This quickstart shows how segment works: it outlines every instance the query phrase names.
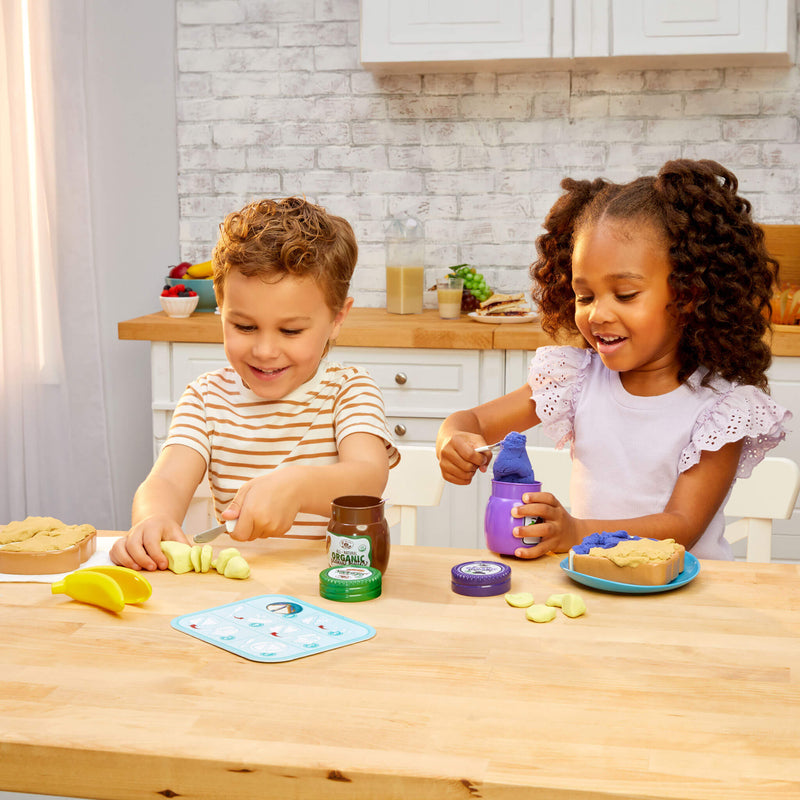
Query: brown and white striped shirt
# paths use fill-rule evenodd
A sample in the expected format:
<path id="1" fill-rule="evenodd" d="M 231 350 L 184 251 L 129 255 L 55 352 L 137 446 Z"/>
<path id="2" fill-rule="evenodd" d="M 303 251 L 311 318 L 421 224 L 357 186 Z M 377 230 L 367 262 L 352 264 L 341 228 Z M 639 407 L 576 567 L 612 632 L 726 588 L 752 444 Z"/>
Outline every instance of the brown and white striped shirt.
<path id="1" fill-rule="evenodd" d="M 193 448 L 205 459 L 217 517 L 221 515 L 243 483 L 288 463 L 332 464 L 338 461 L 338 445 L 349 433 L 364 432 L 384 439 L 391 467 L 400 461 L 386 421 L 383 397 L 373 379 L 359 367 L 322 362 L 314 376 L 287 396 L 277 401 L 264 400 L 248 389 L 231 366 L 203 375 L 188 385 L 175 409 L 165 447 L 177 444 Z M 288 535 L 324 537 L 328 519 L 314 514 L 300 514 Z"/>

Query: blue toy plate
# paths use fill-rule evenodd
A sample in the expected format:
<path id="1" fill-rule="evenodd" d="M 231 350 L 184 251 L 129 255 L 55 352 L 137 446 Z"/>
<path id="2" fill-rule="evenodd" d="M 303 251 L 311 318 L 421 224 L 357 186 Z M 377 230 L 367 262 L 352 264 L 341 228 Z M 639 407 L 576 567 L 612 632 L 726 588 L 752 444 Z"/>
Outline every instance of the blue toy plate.
<path id="1" fill-rule="evenodd" d="M 685 553 L 684 564 L 684 569 L 677 577 L 667 584 L 657 585 L 640 585 L 626 584 L 607 580 L 577 572 L 569 569 L 569 558 L 564 558 L 560 565 L 570 578 L 577 582 L 590 587 L 604 591 L 631 594 L 648 594 L 669 591 L 685 585 L 694 579 L 700 571 L 700 566 L 696 557 L 689 553 Z"/>
<path id="2" fill-rule="evenodd" d="M 250 660 L 261 662 L 283 662 L 319 653 L 372 638 L 377 631 L 372 627 L 287 595 L 263 595 L 257 597 L 183 615 L 172 620 L 171 625 L 175 629 Z"/>

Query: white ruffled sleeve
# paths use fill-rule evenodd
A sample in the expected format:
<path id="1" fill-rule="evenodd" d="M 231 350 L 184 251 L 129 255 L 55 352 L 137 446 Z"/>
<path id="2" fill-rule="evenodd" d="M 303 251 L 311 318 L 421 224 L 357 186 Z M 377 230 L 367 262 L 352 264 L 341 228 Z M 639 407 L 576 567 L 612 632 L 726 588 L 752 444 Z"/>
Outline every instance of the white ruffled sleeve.
<path id="1" fill-rule="evenodd" d="M 531 360 L 528 379 L 528 383 L 532 391 L 531 399 L 535 402 L 537 415 L 541 421 L 543 432 L 554 440 L 557 448 L 562 448 L 573 440 L 575 407 L 591 357 L 591 351 L 567 346 L 550 346 L 537 349 Z"/>
<path id="2" fill-rule="evenodd" d="M 716 403 L 698 418 L 690 442 L 681 455 L 678 471 L 682 472 L 699 462 L 703 450 L 717 451 L 728 443 L 743 440 L 743 445 L 737 470 L 736 478 L 746 478 L 767 453 L 785 438 L 786 432 L 784 425 L 791 420 L 792 414 L 756 387 L 735 385 L 720 395 Z"/>

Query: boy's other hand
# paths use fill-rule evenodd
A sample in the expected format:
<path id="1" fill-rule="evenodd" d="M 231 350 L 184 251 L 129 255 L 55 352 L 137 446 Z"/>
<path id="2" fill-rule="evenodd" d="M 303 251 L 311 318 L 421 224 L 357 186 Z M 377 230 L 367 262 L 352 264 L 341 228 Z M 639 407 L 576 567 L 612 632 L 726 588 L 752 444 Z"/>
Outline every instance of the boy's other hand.
<path id="1" fill-rule="evenodd" d="M 481 435 L 468 432 L 457 431 L 446 439 L 440 449 L 438 455 L 441 473 L 446 480 L 456 485 L 466 485 L 470 483 L 478 470 L 485 472 L 491 460 L 491 453 L 476 453 L 476 448 L 484 446 L 488 444 Z"/>
<path id="2" fill-rule="evenodd" d="M 161 541 L 170 540 L 189 543 L 188 539 L 178 524 L 172 519 L 165 517 L 148 517 L 133 527 L 126 536 L 117 540 L 111 548 L 110 557 L 113 563 L 136 570 L 146 570 L 151 571 L 167 569 L 168 561 L 161 548 Z"/>

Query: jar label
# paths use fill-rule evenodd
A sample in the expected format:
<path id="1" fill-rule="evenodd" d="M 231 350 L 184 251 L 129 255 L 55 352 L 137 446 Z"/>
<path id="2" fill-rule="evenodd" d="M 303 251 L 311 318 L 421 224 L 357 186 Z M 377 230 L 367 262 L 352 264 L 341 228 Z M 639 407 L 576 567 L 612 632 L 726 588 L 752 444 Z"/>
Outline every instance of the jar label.
<path id="1" fill-rule="evenodd" d="M 533 526 L 543 521 L 541 517 L 526 517 L 521 520 L 521 526 Z M 521 539 L 521 543 L 525 545 L 536 545 L 541 541 L 541 537 L 531 536 L 526 536 Z"/>
<path id="2" fill-rule="evenodd" d="M 357 566 L 368 567 L 372 566 L 371 538 L 367 536 L 339 536 L 331 532 L 327 532 L 327 546 L 330 566 Z"/>

